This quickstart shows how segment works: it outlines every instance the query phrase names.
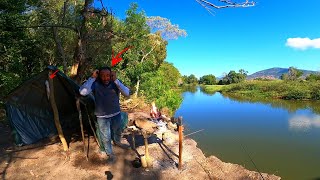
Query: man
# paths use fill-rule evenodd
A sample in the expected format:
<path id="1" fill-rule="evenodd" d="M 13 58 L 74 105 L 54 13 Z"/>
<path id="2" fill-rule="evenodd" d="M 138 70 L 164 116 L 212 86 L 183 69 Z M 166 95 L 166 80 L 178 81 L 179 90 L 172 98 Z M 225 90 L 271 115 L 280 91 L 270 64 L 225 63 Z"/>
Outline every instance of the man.
<path id="1" fill-rule="evenodd" d="M 79 91 L 81 95 L 85 96 L 92 92 L 95 98 L 95 115 L 97 116 L 97 120 L 103 145 L 104 145 L 105 151 L 108 156 L 110 161 L 114 161 L 115 157 L 112 150 L 111 140 L 113 140 L 115 145 L 117 145 L 123 148 L 129 148 L 129 146 L 121 143 L 121 119 L 119 97 L 120 93 L 126 97 L 129 97 L 130 93 L 129 89 L 118 80 L 115 71 L 111 71 L 110 67 L 105 67 L 94 71 L 89 79 L 80 87 Z"/>

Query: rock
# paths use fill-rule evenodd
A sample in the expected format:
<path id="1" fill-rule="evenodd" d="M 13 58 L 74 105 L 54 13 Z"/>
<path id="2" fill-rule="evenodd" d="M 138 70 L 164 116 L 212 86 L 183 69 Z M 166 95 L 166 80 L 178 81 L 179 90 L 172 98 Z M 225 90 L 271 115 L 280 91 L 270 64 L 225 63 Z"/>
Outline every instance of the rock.
<path id="1" fill-rule="evenodd" d="M 151 134 L 155 132 L 155 129 L 156 131 L 158 127 L 157 124 L 151 121 L 144 119 L 136 119 L 134 122 L 135 125 L 139 128 L 145 131 L 146 133 Z"/>

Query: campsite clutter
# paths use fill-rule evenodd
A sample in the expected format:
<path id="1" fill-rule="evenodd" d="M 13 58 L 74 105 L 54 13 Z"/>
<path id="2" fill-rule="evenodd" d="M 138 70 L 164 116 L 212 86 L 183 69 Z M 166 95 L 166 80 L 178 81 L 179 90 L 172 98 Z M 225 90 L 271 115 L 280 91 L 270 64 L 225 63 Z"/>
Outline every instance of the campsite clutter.
<path id="1" fill-rule="evenodd" d="M 126 131 L 131 136 L 132 140 L 132 148 L 136 150 L 136 140 L 135 135 L 142 135 L 145 148 L 144 155 L 141 156 L 141 161 L 142 167 L 147 168 L 152 168 L 154 159 L 149 153 L 149 145 L 148 138 L 157 138 L 154 140 L 158 143 L 162 143 L 166 145 L 172 145 L 179 139 L 179 155 L 180 153 L 179 162 L 179 168 L 181 168 L 182 160 L 182 126 L 177 125 L 177 121 L 181 123 L 178 125 L 182 125 L 182 117 L 176 118 L 169 118 L 163 115 L 159 118 L 154 118 L 140 117 L 133 119 L 129 120 L 129 122 Z M 174 132 L 178 130 L 178 127 L 181 127 L 179 132 L 179 136 Z M 151 108 L 155 108 L 155 104 L 153 103 Z"/>
<path id="2" fill-rule="evenodd" d="M 9 145 L 10 138 L 0 139 L 7 141 L 6 148 L 0 148 L 0 161 L 6 163 L 1 165 L 3 179 L 28 179 L 32 178 L 45 179 L 51 178 L 58 179 L 111 179 L 115 176 L 115 179 L 176 179 L 178 174 L 180 179 L 189 179 L 191 175 L 196 179 L 238 179 L 245 177 L 260 178 L 260 173 L 249 171 L 238 165 L 223 162 L 214 156 L 206 158 L 193 139 L 186 138 L 183 142 L 183 138 L 203 130 L 197 131 L 184 136 L 183 133 L 182 118 L 168 118 L 164 115 L 157 119 L 151 118 L 147 108 L 135 108 L 140 105 L 135 103 L 130 99 L 121 105 L 121 118 L 124 129 L 124 137 L 134 149 L 128 150 L 115 147 L 115 152 L 119 158 L 114 164 L 106 164 L 106 161 L 99 156 L 101 146 L 98 128 L 93 112 L 94 108 L 94 99 L 90 95 L 83 97 L 78 95 L 79 86 L 61 72 L 54 67 L 50 66 L 41 72 L 22 84 L 6 97 L 7 118 L 15 137 L 15 143 L 21 147 Z M 1 137 L 9 137 L 9 131 L 0 130 Z M 268 179 L 280 179 L 278 176 L 263 174 Z M 54 79 L 49 77 L 56 71 Z M 56 143 L 59 137 L 62 144 Z M 0 124 L 0 129 L 7 128 Z M 94 139 L 98 143 L 91 143 Z"/>
<path id="3" fill-rule="evenodd" d="M 63 146 L 63 151 L 68 151 L 70 140 L 74 132 L 81 132 L 83 144 L 83 153 L 87 160 L 89 160 L 89 149 L 85 141 L 85 132 L 87 132 L 89 138 L 92 133 L 100 149 L 104 148 L 99 133 L 97 124 L 93 112 L 94 100 L 92 96 L 81 97 L 78 93 L 79 86 L 56 68 L 52 66 L 48 66 L 45 70 L 22 84 L 10 93 L 6 98 L 6 105 L 9 122 L 15 136 L 15 143 L 19 145 L 27 145 L 36 143 L 42 139 L 58 135 Z M 149 143 L 160 143 L 164 145 L 172 145 L 179 140 L 179 168 L 181 168 L 182 160 L 182 118 L 169 118 L 164 115 L 154 118 L 147 116 L 130 119 L 127 113 L 121 111 L 121 118 L 124 131 L 128 138 L 131 137 L 131 146 L 135 151 L 137 146 L 143 146 L 136 139 L 143 136 L 144 153 L 137 153 L 137 158 L 144 168 L 149 168 L 153 167 L 154 159 L 150 156 L 149 149 Z M 154 102 L 151 106 L 156 109 Z M 120 108 L 126 109 L 125 105 Z"/>

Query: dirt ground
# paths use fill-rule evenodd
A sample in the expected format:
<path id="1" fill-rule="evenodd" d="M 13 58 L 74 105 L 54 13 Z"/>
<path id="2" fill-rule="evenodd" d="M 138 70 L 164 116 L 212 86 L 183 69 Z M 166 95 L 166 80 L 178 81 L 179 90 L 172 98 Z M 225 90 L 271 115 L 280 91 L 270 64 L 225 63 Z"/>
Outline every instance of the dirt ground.
<path id="1" fill-rule="evenodd" d="M 99 148 L 93 137 L 89 137 L 89 158 L 87 161 L 83 148 L 83 142 L 74 138 L 69 145 L 70 149 L 68 153 L 64 152 L 62 145 L 57 138 L 41 142 L 34 145 L 19 147 L 12 146 L 9 127 L 6 124 L 0 123 L 0 176 L 4 179 L 67 179 L 73 180 L 77 179 L 112 179 L 116 180 L 121 179 L 180 179 L 191 179 L 198 180 L 202 179 L 241 180 L 262 179 L 261 175 L 263 179 L 276 180 L 280 179 L 280 177 L 263 173 L 260 175 L 259 173 L 247 170 L 239 165 L 223 162 L 216 157 L 212 156 L 206 158 L 200 149 L 196 147 L 197 143 L 193 140 L 188 138 L 184 139 L 183 146 L 183 165 L 181 170 L 177 169 L 178 155 L 178 145 L 176 132 L 170 133 L 169 140 L 171 137 L 171 141 L 162 142 L 159 138 L 153 136 L 148 139 L 149 145 L 149 153 L 153 160 L 153 168 L 137 168 L 133 167 L 133 161 L 145 153 L 142 135 L 136 137 L 136 150 L 124 150 L 118 147 L 113 147 L 117 158 L 114 164 L 107 163 L 106 158 L 99 154 Z M 144 112 L 137 112 L 129 114 L 130 119 L 140 116 L 145 116 Z M 122 141 L 132 143 L 131 136 L 125 136 Z M 86 148 L 88 144 L 88 139 L 86 136 Z"/>

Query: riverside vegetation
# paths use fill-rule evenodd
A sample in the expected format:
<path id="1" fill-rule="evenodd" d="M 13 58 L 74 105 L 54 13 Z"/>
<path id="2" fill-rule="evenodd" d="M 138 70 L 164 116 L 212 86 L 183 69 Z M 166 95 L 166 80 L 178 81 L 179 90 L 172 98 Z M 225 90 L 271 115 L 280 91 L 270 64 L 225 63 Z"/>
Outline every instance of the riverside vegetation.
<path id="1" fill-rule="evenodd" d="M 264 78 L 262 77 L 251 80 L 246 80 L 247 75 L 247 71 L 241 69 L 238 73 L 234 71 L 230 71 L 227 75 L 217 82 L 203 83 L 203 81 L 199 81 L 202 90 L 207 93 L 212 94 L 216 92 L 220 92 L 223 94 L 229 94 L 235 96 L 242 97 L 248 99 L 273 99 L 296 100 L 320 100 L 320 74 L 309 74 L 303 77 L 303 72 L 293 67 L 289 67 L 288 72 L 281 75 L 279 80 L 273 77 Z M 191 75 L 185 79 L 187 80 L 190 79 Z M 200 80 L 204 78 L 206 76 L 202 76 Z"/>
<path id="2" fill-rule="evenodd" d="M 187 35 L 185 30 L 179 29 L 177 25 L 171 24 L 170 20 L 162 17 L 147 17 L 144 11 L 140 11 L 134 2 L 126 12 L 126 16 L 124 20 L 119 19 L 106 9 L 95 7 L 92 0 L 79 1 L 75 0 L 56 3 L 55 1 L 31 1 L 21 0 L 14 2 L 4 0 L 0 20 L 2 24 L 0 30 L 2 38 L 0 51 L 2 52 L 0 59 L 0 111 L 4 111 L 4 98 L 20 84 L 37 74 L 50 65 L 56 66 L 79 85 L 88 77 L 94 69 L 111 64 L 111 51 L 118 52 L 130 46 L 134 46 L 122 56 L 122 60 L 113 69 L 121 80 L 129 87 L 134 97 L 143 99 L 148 103 L 155 101 L 158 108 L 167 108 L 171 115 L 177 109 L 182 101 L 180 94 L 175 90 L 181 77 L 178 70 L 173 64 L 166 62 L 168 40 Z"/>
<path id="3" fill-rule="evenodd" d="M 230 94 L 243 97 L 249 99 L 269 99 L 267 98 L 275 99 L 298 100 L 320 100 L 320 81 L 305 81 L 301 80 L 297 81 L 273 80 L 264 81 L 262 80 L 251 80 L 249 81 L 244 81 L 239 83 L 227 85 L 205 85 L 201 86 L 203 91 L 209 93 L 220 92 L 223 94 Z"/>

